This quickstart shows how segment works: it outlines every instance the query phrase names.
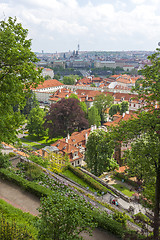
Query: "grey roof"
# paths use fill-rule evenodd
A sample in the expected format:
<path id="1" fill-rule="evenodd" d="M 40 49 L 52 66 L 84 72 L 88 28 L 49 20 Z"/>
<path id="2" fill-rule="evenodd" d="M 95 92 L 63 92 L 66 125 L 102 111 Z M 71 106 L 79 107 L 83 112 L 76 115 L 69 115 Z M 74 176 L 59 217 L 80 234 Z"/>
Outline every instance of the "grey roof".
<path id="1" fill-rule="evenodd" d="M 47 146 L 42 149 L 43 150 L 49 153 L 52 152 L 58 152 L 60 150 L 55 146 Z"/>

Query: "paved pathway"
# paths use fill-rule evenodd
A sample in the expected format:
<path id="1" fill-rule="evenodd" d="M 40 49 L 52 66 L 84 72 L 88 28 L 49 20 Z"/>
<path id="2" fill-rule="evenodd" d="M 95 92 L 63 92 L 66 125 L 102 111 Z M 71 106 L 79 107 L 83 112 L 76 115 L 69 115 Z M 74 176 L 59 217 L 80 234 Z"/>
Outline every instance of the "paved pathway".
<path id="1" fill-rule="evenodd" d="M 0 198 L 4 200 L 12 205 L 17 208 L 19 208 L 23 211 L 25 212 L 29 212 L 34 215 L 38 215 L 38 213 L 39 213 L 37 209 L 40 205 L 40 199 L 35 196 L 31 194 L 20 189 L 21 188 L 12 183 L 4 180 L 0 179 Z"/>

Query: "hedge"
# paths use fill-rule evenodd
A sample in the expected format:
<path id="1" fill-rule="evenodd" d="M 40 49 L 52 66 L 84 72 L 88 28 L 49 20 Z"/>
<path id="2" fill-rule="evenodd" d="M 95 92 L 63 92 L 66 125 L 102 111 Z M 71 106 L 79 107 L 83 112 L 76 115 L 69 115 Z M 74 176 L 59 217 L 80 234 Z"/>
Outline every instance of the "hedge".
<path id="1" fill-rule="evenodd" d="M 80 170 L 79 169 L 74 167 L 70 165 L 69 164 L 68 169 L 71 171 L 76 175 L 82 179 L 92 187 L 97 190 L 98 190 L 99 193 L 103 193 L 101 192 L 107 193 L 108 189 L 99 183 L 89 176 L 85 174 Z"/>
<path id="2" fill-rule="evenodd" d="M 25 179 L 20 176 L 19 176 L 7 169 L 2 168 L 1 170 L 0 168 L 0 174 L 1 178 L 5 179 L 13 183 L 14 183 L 19 186 L 23 189 L 31 193 L 32 193 L 38 197 L 41 198 L 42 196 L 46 196 L 50 194 L 51 192 L 52 191 L 44 187 L 39 185 L 38 183 L 32 182 L 29 181 Z"/>
<path id="3" fill-rule="evenodd" d="M 112 219 L 111 215 L 110 217 L 106 212 L 99 212 L 98 210 L 94 210 L 93 214 L 94 220 L 98 223 L 98 227 L 108 231 L 109 232 L 115 235 L 120 238 L 122 238 L 124 235 L 125 230 L 124 226 L 120 223 Z"/>
<path id="4" fill-rule="evenodd" d="M 7 204 L 4 200 L 0 199 L 0 239 L 26 239 L 37 239 L 38 230 L 37 229 L 35 226 L 36 220 L 37 222 L 37 217 L 34 216 L 19 209 L 14 207 L 8 203 Z M 22 238 L 15 237 L 15 233 L 17 233 L 17 230 L 20 234 L 24 234 L 25 232 L 25 238 L 23 238 L 23 236 L 20 237 Z"/>

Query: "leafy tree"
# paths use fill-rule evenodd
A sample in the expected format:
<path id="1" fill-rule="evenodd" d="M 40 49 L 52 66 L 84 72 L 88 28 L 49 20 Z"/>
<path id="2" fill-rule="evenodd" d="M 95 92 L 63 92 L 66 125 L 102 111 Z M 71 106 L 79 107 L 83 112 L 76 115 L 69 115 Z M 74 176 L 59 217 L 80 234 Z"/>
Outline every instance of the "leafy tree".
<path id="1" fill-rule="evenodd" d="M 86 119 L 87 117 L 87 106 L 85 102 L 80 102 L 80 106 L 82 110 L 85 114 Z"/>
<path id="2" fill-rule="evenodd" d="M 76 99 L 70 98 L 68 99 L 62 99 L 56 103 L 51 105 L 50 109 L 46 117 L 45 118 L 45 123 L 44 125 L 47 130 L 48 127 L 49 131 L 49 137 L 51 138 L 59 136 L 61 136 L 65 137 L 69 132 L 70 135 L 73 131 L 77 130 L 79 131 L 88 127 L 88 123 L 87 119 L 85 119 L 84 113 L 81 109 L 79 105 L 79 101 Z"/>
<path id="3" fill-rule="evenodd" d="M 71 75 L 69 76 L 64 76 L 63 79 L 63 83 L 66 85 L 74 85 L 75 83 L 75 76 Z"/>
<path id="4" fill-rule="evenodd" d="M 98 109 L 94 106 L 92 106 L 92 107 L 88 109 L 88 116 L 89 126 L 94 125 L 98 126 L 97 127 L 101 125 L 101 121 L 100 123 L 101 119 L 100 116 L 98 112 Z"/>
<path id="5" fill-rule="evenodd" d="M 64 156 L 60 153 L 55 153 L 51 152 L 51 154 L 50 152 L 47 158 L 50 163 L 49 165 L 49 169 L 50 171 L 59 173 L 63 171 L 66 166 L 68 166 L 69 162 L 69 159 L 67 155 L 64 155 Z"/>
<path id="6" fill-rule="evenodd" d="M 47 75 L 43 78 L 46 80 L 51 79 L 51 76 L 49 75 Z"/>
<path id="7" fill-rule="evenodd" d="M 93 222 L 93 217 L 91 207 L 89 203 L 88 203 L 82 198 L 77 195 L 70 193 L 65 193 L 65 197 L 63 192 L 53 192 L 52 195 L 42 199 L 41 201 L 41 205 L 39 209 L 40 214 L 38 239 L 43 240 L 53 239 L 60 240 L 64 239 L 69 240 L 84 239 L 78 235 L 83 231 L 89 232 L 95 225 Z"/>
<path id="8" fill-rule="evenodd" d="M 118 113 L 116 112 L 120 112 L 120 104 L 114 104 L 110 107 L 109 112 L 109 114 L 112 118 L 113 116 L 114 115 Z"/>
<path id="9" fill-rule="evenodd" d="M 79 100 L 78 96 L 76 94 L 72 93 L 71 94 L 69 97 L 70 98 L 78 99 Z"/>
<path id="10" fill-rule="evenodd" d="M 95 83 L 93 83 L 89 86 L 93 87 L 96 87 Z"/>
<path id="11" fill-rule="evenodd" d="M 32 108 L 35 108 L 39 106 L 39 103 L 34 92 L 31 92 L 27 94 L 25 98 L 26 99 L 26 103 L 23 109 L 22 110 L 22 114 L 26 115 L 28 116 Z"/>
<path id="12" fill-rule="evenodd" d="M 120 111 L 121 115 L 127 111 L 128 111 L 129 107 L 129 105 L 128 101 L 123 101 L 120 105 Z"/>
<path id="13" fill-rule="evenodd" d="M 158 156 L 160 153 L 160 142 L 156 135 L 157 134 L 152 133 L 150 134 L 146 134 L 140 138 L 139 138 L 134 142 L 133 142 L 131 146 L 132 148 L 125 153 L 125 156 L 127 160 L 127 166 L 129 167 L 129 171 L 137 177 L 138 181 L 142 183 L 143 181 L 143 185 L 147 191 L 142 194 L 144 194 L 152 200 L 152 202 L 156 202 L 153 196 L 155 194 L 148 195 L 148 186 L 155 186 L 156 172 L 155 165 L 158 161 Z"/>
<path id="14" fill-rule="evenodd" d="M 138 94 L 138 98 L 145 100 L 146 105 L 144 105 L 144 109 L 148 111 L 147 113 L 145 112 L 141 113 L 137 119 L 132 120 L 125 123 L 121 122 L 120 127 L 117 128 L 118 131 L 114 133 L 118 135 L 122 142 L 123 140 L 128 138 L 133 139 L 140 135 L 142 136 L 147 133 L 148 136 L 152 136 L 150 144 L 153 145 L 156 138 L 159 145 L 160 139 L 160 108 L 156 107 L 160 105 L 160 80 L 159 82 L 160 76 L 160 49 L 157 49 L 155 53 L 148 57 L 151 62 L 151 66 L 147 66 L 140 72 L 145 78 L 139 81 L 140 84 L 133 90 L 136 90 Z M 153 163 L 152 166 L 154 165 L 153 171 L 155 172 L 155 182 L 154 187 L 155 191 L 154 212 L 154 239 L 158 240 L 159 230 L 159 219 L 160 205 L 159 207 L 160 199 L 160 154 L 158 149 L 158 151 L 155 159 L 154 151 L 150 147 L 150 154 L 148 158 L 145 158 L 149 165 L 151 165 L 150 160 L 152 159 Z M 148 155 L 147 149 L 148 148 L 144 148 L 146 152 Z M 150 173 L 147 177 L 150 178 Z M 120 135 L 121 132 L 121 137 Z"/>
<path id="15" fill-rule="evenodd" d="M 54 75 L 54 79 L 59 80 L 60 78 L 60 74 L 58 73 Z"/>
<path id="16" fill-rule="evenodd" d="M 20 110 L 22 110 L 25 104 L 25 97 L 31 86 L 35 87 L 38 83 L 44 79 L 40 76 L 40 70 L 36 71 L 35 67 L 35 63 L 38 61 L 35 54 L 31 50 L 31 40 L 27 38 L 28 30 L 24 29 L 21 24 L 16 22 L 16 18 L 14 19 L 10 18 L 6 21 L 1 21 L 0 24 L 0 81 L 0 93 L 1 91 L 0 100 L 0 114 L 1 112 L 0 121 L 0 141 L 10 142 L 15 140 L 17 131 L 16 131 L 22 122 L 23 118 L 21 114 Z M 13 110 L 14 106 L 18 106 L 17 112 Z"/>
<path id="17" fill-rule="evenodd" d="M 0 150 L 0 168 L 7 168 L 11 165 L 9 161 L 9 155 L 5 154 L 3 154 Z"/>
<path id="18" fill-rule="evenodd" d="M 110 107 L 113 103 L 113 97 L 109 94 L 105 95 L 103 92 L 102 94 L 95 96 L 94 102 L 94 106 L 98 109 L 98 113 L 100 114 L 101 120 L 102 125 L 104 122 L 104 117 L 106 108 Z"/>
<path id="19" fill-rule="evenodd" d="M 99 176 L 105 171 L 107 171 L 115 169 L 117 166 L 117 164 L 113 158 L 112 159 L 114 148 L 114 143 L 112 139 L 111 138 L 109 133 L 99 129 L 96 130 L 90 133 L 86 146 L 86 151 L 85 155 L 88 168 L 92 170 L 90 171 L 97 176 Z"/>
<path id="20" fill-rule="evenodd" d="M 87 106 L 85 102 L 80 102 L 80 101 L 77 95 L 73 93 L 71 93 L 71 96 L 70 94 L 69 98 L 73 98 L 79 100 L 79 104 L 82 110 L 85 114 L 86 117 L 87 115 Z"/>
<path id="21" fill-rule="evenodd" d="M 30 113 L 28 117 L 28 122 L 26 128 L 27 128 L 30 135 L 35 135 L 33 134 L 37 135 L 38 138 L 42 137 L 46 135 L 46 130 L 44 128 L 44 122 L 45 122 L 44 118 L 46 114 L 46 113 L 42 108 L 38 107 L 34 108 L 30 111 Z"/>

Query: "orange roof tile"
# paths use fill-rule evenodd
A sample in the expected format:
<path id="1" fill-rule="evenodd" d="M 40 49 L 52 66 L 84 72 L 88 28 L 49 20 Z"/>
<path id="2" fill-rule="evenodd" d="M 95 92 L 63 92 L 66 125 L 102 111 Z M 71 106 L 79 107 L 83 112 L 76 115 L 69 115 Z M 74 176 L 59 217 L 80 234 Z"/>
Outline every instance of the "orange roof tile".
<path id="1" fill-rule="evenodd" d="M 35 88 L 31 88 L 34 89 L 40 89 L 52 87 L 61 86 L 65 84 L 63 84 L 57 80 L 55 79 L 48 79 L 50 80 L 46 80 L 41 84 L 40 84 Z"/>

